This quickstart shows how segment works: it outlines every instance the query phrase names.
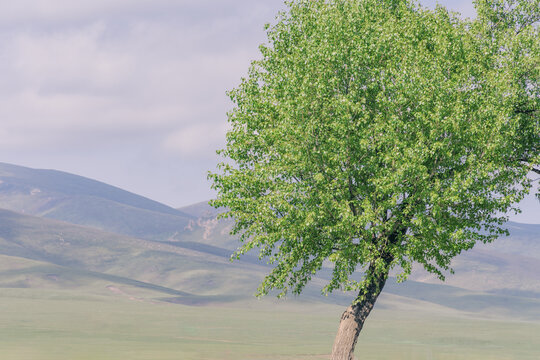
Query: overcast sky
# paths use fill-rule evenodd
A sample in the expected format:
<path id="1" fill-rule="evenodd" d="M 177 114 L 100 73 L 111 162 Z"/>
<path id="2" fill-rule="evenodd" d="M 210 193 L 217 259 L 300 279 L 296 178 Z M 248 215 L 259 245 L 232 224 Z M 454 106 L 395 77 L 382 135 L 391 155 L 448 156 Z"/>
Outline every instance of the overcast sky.
<path id="1" fill-rule="evenodd" d="M 0 161 L 30 167 L 62 170 L 102 181 L 176 207 L 210 199 L 213 195 L 206 177 L 207 171 L 214 168 L 217 161 L 215 150 L 223 146 L 227 126 L 226 112 L 232 107 L 224 93 L 236 86 L 245 74 L 251 60 L 258 58 L 258 45 L 265 41 L 263 25 L 274 20 L 276 12 L 284 7 L 280 0 L 19 0 L 0 2 Z M 524 215 L 513 220 L 540 223 L 540 205 L 531 197 L 524 206 Z M 440 3 L 469 17 L 475 16 L 472 1 L 446 1 Z M 433 7 L 436 1 L 424 0 L 423 5 Z"/>

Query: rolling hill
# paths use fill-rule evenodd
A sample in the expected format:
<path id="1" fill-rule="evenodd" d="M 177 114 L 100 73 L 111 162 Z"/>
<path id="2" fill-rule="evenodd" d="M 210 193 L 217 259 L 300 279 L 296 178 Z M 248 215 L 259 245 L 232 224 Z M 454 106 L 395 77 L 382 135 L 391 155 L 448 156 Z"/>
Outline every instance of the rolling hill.
<path id="1" fill-rule="evenodd" d="M 85 284 L 90 279 L 98 279 L 131 286 L 163 292 L 160 296 L 171 295 L 191 295 L 192 290 L 201 296 L 219 294 L 225 296 L 239 291 L 229 278 L 250 282 L 244 264 L 237 264 L 231 268 L 226 257 L 185 247 L 140 239 L 59 221 L 20 214 L 6 210 L 0 210 L 0 255 L 11 261 L 4 261 L 0 279 L 1 287 L 37 287 L 64 284 Z M 250 265 L 250 274 L 261 273 L 255 265 Z M 28 279 L 38 277 L 40 281 L 20 280 L 25 272 Z M 15 272 L 9 264 L 14 261 L 19 263 Z"/>
<path id="2" fill-rule="evenodd" d="M 454 274 L 448 274 L 445 283 L 417 266 L 410 277 L 412 281 L 437 285 L 448 285 L 472 291 L 484 291 L 498 294 L 515 295 L 540 298 L 540 224 L 523 224 L 510 222 L 506 224 L 511 236 L 500 238 L 489 244 L 477 244 L 472 250 L 465 252 L 454 259 L 453 264 Z M 184 234 L 184 239 L 224 248 L 232 252 L 240 245 L 236 239 L 227 235 L 232 227 L 232 221 L 227 219 L 218 221 L 216 217 L 219 212 L 204 203 L 199 203 L 179 210 L 199 218 L 191 223 L 196 225 L 189 233 Z M 396 286 L 388 285 L 398 290 L 401 286 L 406 287 L 406 284 Z M 329 277 L 328 271 L 324 272 L 321 276 Z"/>
<path id="3" fill-rule="evenodd" d="M 153 300 L 186 303 L 226 302 L 250 298 L 270 265 L 258 260 L 255 252 L 233 263 L 229 262 L 230 255 L 238 245 L 237 240 L 228 235 L 232 224 L 231 220 L 217 220 L 218 211 L 201 202 L 178 210 L 96 181 L 53 170 L 36 170 L 0 163 L 0 207 L 10 210 L 0 210 L 0 255 L 3 259 L 0 275 L 0 287 L 44 288 L 83 287 L 88 294 L 114 288 L 121 292 L 146 293 Z M 480 246 L 456 258 L 454 263 L 455 275 L 449 276 L 445 284 L 420 269 L 415 269 L 409 281 L 403 284 L 389 281 L 384 293 L 416 301 L 423 301 L 453 309 L 482 312 L 502 306 L 520 318 L 540 318 L 540 225 L 508 224 L 511 237 Z M 319 273 L 300 300 L 346 304 L 351 298 L 350 294 L 334 294 L 327 298 L 320 296 L 320 291 L 331 274 L 328 268 Z"/>
<path id="4" fill-rule="evenodd" d="M 54 220 L 26 215 L 0 209 L 0 288 L 51 289 L 77 291 L 86 296 L 99 294 L 122 295 L 132 299 L 200 305 L 250 300 L 258 284 L 268 270 L 268 266 L 249 256 L 234 263 L 228 262 L 230 251 L 213 245 L 184 242 L 167 243 L 145 240 Z M 420 301 L 455 310 L 487 315 L 493 308 L 504 308 L 507 315 L 525 319 L 540 319 L 540 298 L 536 298 L 538 288 L 527 294 L 516 283 L 512 289 L 519 296 L 482 289 L 468 288 L 411 280 L 399 285 L 392 278 L 385 289 L 386 296 L 396 296 L 405 300 L 405 304 L 411 301 Z M 336 293 L 328 297 L 320 297 L 320 290 L 330 275 L 329 269 L 321 272 L 298 300 L 311 302 L 346 305 L 353 294 Z M 471 260 L 467 266 L 482 264 Z M 223 225 L 218 222 L 214 229 Z M 492 274 L 485 273 L 483 279 Z"/>
<path id="5" fill-rule="evenodd" d="M 0 163 L 0 207 L 21 213 L 69 222 L 74 224 L 91 226 L 104 230 L 152 240 L 174 240 L 194 218 L 180 211 L 146 198 L 100 182 L 79 176 L 55 170 L 41 170 Z"/>

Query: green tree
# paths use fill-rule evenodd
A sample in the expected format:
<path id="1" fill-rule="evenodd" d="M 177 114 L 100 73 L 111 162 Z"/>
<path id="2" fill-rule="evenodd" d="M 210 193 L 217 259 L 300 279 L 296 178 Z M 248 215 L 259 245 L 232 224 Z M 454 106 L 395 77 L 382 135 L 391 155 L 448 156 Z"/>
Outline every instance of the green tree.
<path id="1" fill-rule="evenodd" d="M 540 172 L 539 70 L 539 0 L 480 0 L 475 3 L 479 15 L 475 20 L 463 19 L 439 6 L 433 12 L 406 0 L 293 0 L 267 31 L 268 43 L 260 47 L 262 58 L 252 63 L 247 77 L 229 94 L 236 107 L 228 114 L 231 127 L 219 172 L 209 175 L 218 194 L 212 205 L 229 209 L 223 216 L 235 218 L 234 232 L 244 242 L 236 256 L 260 247 L 260 256 L 275 265 L 259 288 L 260 296 L 274 289 L 299 293 L 323 265 L 333 266 L 333 277 L 322 291 L 345 290 L 359 293 L 342 316 L 333 349 L 333 359 L 352 359 L 358 334 L 384 286 L 391 268 L 400 271 L 399 280 L 406 280 L 415 261 L 442 279 L 454 256 L 480 242 L 490 242 L 505 233 L 506 212 L 516 210 L 516 204 L 531 188 L 530 171 Z M 350 279 L 357 270 L 363 274 L 361 282 Z"/>

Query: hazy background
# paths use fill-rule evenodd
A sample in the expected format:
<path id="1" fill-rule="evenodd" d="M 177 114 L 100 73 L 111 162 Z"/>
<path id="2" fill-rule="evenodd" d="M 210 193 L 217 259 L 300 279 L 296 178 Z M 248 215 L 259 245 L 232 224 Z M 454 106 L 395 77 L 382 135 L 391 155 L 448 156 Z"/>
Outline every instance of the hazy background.
<path id="1" fill-rule="evenodd" d="M 232 107 L 224 93 L 237 85 L 247 69 L 251 60 L 258 57 L 258 45 L 265 41 L 263 23 L 272 22 L 277 11 L 283 8 L 282 0 L 151 0 L 88 0 L 74 2 L 70 0 L 21 0 L 0 3 L 0 141 L 1 161 L 36 168 L 53 168 L 93 178 L 177 207 L 210 199 L 213 195 L 206 178 L 207 171 L 213 169 L 217 161 L 215 150 L 223 146 L 227 126 L 225 113 Z M 512 220 L 540 224 L 540 205 L 532 196 L 523 203 L 524 213 Z M 472 1 L 446 1 L 439 2 L 465 16 L 475 16 Z M 433 8 L 435 1 L 423 0 L 422 4 Z"/>

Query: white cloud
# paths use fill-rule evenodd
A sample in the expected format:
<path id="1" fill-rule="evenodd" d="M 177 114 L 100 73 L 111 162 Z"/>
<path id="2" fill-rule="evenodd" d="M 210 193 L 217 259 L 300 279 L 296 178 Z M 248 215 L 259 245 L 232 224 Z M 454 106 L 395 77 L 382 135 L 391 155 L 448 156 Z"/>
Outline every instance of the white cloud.
<path id="1" fill-rule="evenodd" d="M 188 6 L 196 1 L 152 0 L 94 0 L 90 1 L 84 0 L 80 1 L 64 0 L 20 0 L 16 1 L 5 1 L 0 3 L 0 19 L 4 23 L 19 23 L 29 21 L 44 23 L 60 23 L 64 22 L 71 23 L 75 23 L 98 17 L 108 16 L 112 15 L 117 17 L 123 14 L 127 14 L 131 15 L 138 14 L 151 14 L 155 12 L 162 12 L 171 9 Z"/>
<path id="2" fill-rule="evenodd" d="M 211 159 L 215 159 L 215 150 L 224 147 L 224 142 L 225 134 L 227 130 L 227 125 L 222 123 L 218 125 L 203 123 L 195 123 L 176 131 L 167 136 L 162 145 L 164 149 L 184 156 L 203 156 Z"/>
<path id="3" fill-rule="evenodd" d="M 272 16 L 276 10 L 283 6 L 283 0 L 260 0 L 256 1 L 248 0 L 112 0 L 82 0 L 78 1 L 68 0 L 16 0 L 18 1 L 0 1 L 0 22 L 5 26 L 16 26 L 34 24 L 44 27 L 54 27 L 79 24 L 97 19 L 115 20 L 119 22 L 135 18 L 158 19 L 173 19 L 177 21 L 202 24 L 209 24 L 216 19 L 222 19 L 228 17 L 234 17 L 240 25 L 254 21 L 261 26 L 261 17 Z"/>
<path id="4" fill-rule="evenodd" d="M 196 156 L 198 151 L 206 158 L 199 141 L 192 143 L 193 149 L 189 150 L 185 141 L 177 147 L 171 145 L 170 133 L 191 127 L 194 121 L 212 129 L 218 129 L 225 121 L 225 112 L 230 108 L 224 92 L 233 87 L 245 72 L 250 61 L 257 53 L 253 35 L 246 34 L 240 39 L 243 24 L 231 17 L 217 17 L 208 26 L 197 23 L 176 22 L 161 18 L 133 16 L 119 28 L 105 16 L 99 21 L 97 15 L 92 21 L 51 28 L 36 23 L 32 26 L 6 30 L 0 37 L 4 39 L 0 46 L 0 74 L 3 80 L 0 84 L 0 125 L 0 148 L 9 148 L 75 146 L 82 149 L 99 136 L 100 140 L 115 142 L 116 135 L 133 136 L 137 144 L 141 134 L 163 139 L 169 149 Z M 28 11 L 27 18 L 62 14 L 60 2 L 55 2 L 56 10 L 38 6 Z M 92 5 L 92 11 L 105 11 L 108 6 L 104 2 Z M 63 10 L 68 13 L 77 9 L 68 6 Z M 183 6 L 195 7 L 194 3 L 183 2 Z M 23 17 L 22 7 L 14 5 L 20 12 L 19 17 Z M 114 7 L 124 3 L 116 0 Z M 225 136 L 223 131 L 214 137 Z M 213 153 L 214 149 L 206 149 L 207 153 Z M 141 1 L 136 4 L 149 4 Z"/>
<path id="5" fill-rule="evenodd" d="M 201 146 L 204 142 L 192 140 L 198 129 L 205 128 L 212 145 L 224 137 L 225 112 L 231 107 L 224 92 L 234 87 L 246 72 L 250 61 L 258 55 L 257 45 L 264 40 L 263 23 L 271 20 L 281 6 L 281 0 L 253 1 L 244 0 L 202 1 L 143 0 L 49 1 L 0 2 L 0 19 L 10 24 L 1 35 L 0 52 L 5 55 L 0 58 L 0 119 L 11 119 L 0 123 L 0 147 L 12 149 L 41 146 L 46 152 L 46 147 L 72 146 L 82 149 L 98 139 L 105 145 L 113 146 L 119 136 L 139 144 L 141 135 L 162 140 L 151 142 L 168 150 L 208 159 L 215 149 Z M 193 135 L 186 140 L 185 132 Z M 178 146 L 172 143 L 178 138 Z"/>
<path id="6" fill-rule="evenodd" d="M 99 22 L 87 26 L 67 31 L 50 33 L 20 33 L 13 38 L 9 47 L 13 68 L 18 80 L 27 87 L 35 89 L 45 93 L 58 93 L 74 91 L 96 93 L 105 95 L 112 88 L 119 84 L 129 81 L 129 77 L 133 72 L 133 64 L 128 53 L 124 53 L 114 45 L 104 41 L 105 24 Z"/>
<path id="7" fill-rule="evenodd" d="M 0 2 L 0 148 L 4 161 L 37 167 L 56 168 L 100 179 L 173 205 L 206 200 L 210 195 L 205 172 L 215 166 L 215 150 L 223 146 L 227 124 L 225 115 L 231 106 L 224 92 L 236 86 L 247 70 L 250 61 L 258 56 L 257 46 L 265 40 L 262 24 L 273 21 L 275 13 L 284 7 L 282 0 L 19 0 Z M 442 4 L 467 16 L 474 16 L 471 0 L 442 0 Z M 421 0 L 432 7 L 436 0 Z"/>

